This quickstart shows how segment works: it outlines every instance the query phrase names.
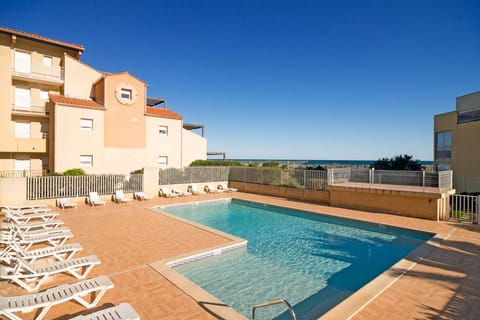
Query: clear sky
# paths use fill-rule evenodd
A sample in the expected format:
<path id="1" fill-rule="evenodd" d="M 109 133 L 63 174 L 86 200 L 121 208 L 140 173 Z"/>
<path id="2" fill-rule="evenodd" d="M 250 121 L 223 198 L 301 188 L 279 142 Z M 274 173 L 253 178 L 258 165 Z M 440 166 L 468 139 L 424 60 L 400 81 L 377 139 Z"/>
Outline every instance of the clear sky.
<path id="1" fill-rule="evenodd" d="M 68 42 L 81 44 L 86 48 L 81 60 L 97 69 L 109 72 L 127 71 L 148 83 L 148 96 L 168 98 L 168 108 L 184 116 L 185 123 L 204 124 L 209 151 L 225 151 L 230 158 L 315 159 L 375 159 L 407 153 L 421 160 L 433 160 L 433 115 L 455 110 L 455 97 L 480 90 L 480 1 L 452 0 L 315 0 L 268 1 L 242 0 L 103 1 L 99 0 L 65 1 L 1 0 L 0 5 L 0 25 Z"/>

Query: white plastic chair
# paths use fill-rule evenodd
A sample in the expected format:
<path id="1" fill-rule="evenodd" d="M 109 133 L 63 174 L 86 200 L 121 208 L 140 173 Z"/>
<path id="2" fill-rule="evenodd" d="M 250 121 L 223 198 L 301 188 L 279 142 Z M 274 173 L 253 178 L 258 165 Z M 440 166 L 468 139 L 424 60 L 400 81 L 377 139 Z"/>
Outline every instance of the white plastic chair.
<path id="1" fill-rule="evenodd" d="M 128 197 L 124 194 L 123 190 L 116 190 L 114 195 L 113 196 L 113 200 L 118 203 L 129 202 L 133 199 Z"/>
<path id="2" fill-rule="evenodd" d="M 106 205 L 106 201 L 102 200 L 99 196 L 97 192 L 89 192 L 89 195 L 86 200 L 88 204 L 92 206 L 99 205 Z"/>
<path id="3" fill-rule="evenodd" d="M 153 197 L 152 196 L 147 194 L 143 192 L 135 192 L 133 196 L 134 198 L 135 199 L 140 200 L 140 201 L 153 199 Z"/>
<path id="4" fill-rule="evenodd" d="M 39 259 L 48 258 L 52 257 L 59 261 L 69 260 L 79 251 L 83 250 L 83 247 L 78 243 L 68 244 L 60 246 L 54 247 L 46 247 L 40 248 L 33 250 L 27 251 L 22 248 L 15 243 L 6 246 L 0 254 L 0 260 L 10 265 L 15 258 L 19 257 L 28 262 L 32 263 Z"/>
<path id="5" fill-rule="evenodd" d="M 160 189 L 160 196 L 168 198 L 175 197 L 179 196 L 178 195 L 178 194 L 172 192 L 169 188 L 163 187 L 161 188 Z"/>
<path id="6" fill-rule="evenodd" d="M 219 190 L 225 191 L 228 192 L 237 192 L 238 190 L 239 189 L 233 188 L 228 187 L 226 184 L 219 184 L 217 188 Z"/>
<path id="7" fill-rule="evenodd" d="M 109 320 L 139 320 L 140 318 L 137 313 L 130 304 L 126 303 L 122 303 L 117 306 L 115 306 L 97 311 L 86 315 L 80 315 L 70 319 L 71 320 L 98 320 L 102 319 Z"/>
<path id="8" fill-rule="evenodd" d="M 51 288 L 42 292 L 28 295 L 8 297 L 0 297 L 0 315 L 5 315 L 8 319 L 17 320 L 21 320 L 23 318 L 14 314 L 20 312 L 24 313 L 39 309 L 39 313 L 35 320 L 42 320 L 51 307 L 67 301 L 74 300 L 86 308 L 91 308 L 96 306 L 107 290 L 113 288 L 114 286 L 110 279 L 105 276 L 95 278 L 76 282 Z M 95 297 L 90 302 L 85 299 L 95 293 Z"/>
<path id="9" fill-rule="evenodd" d="M 4 267 L 0 268 L 0 278 L 14 282 L 23 288 L 30 292 L 38 290 L 40 287 L 50 276 L 61 273 L 67 273 L 78 279 L 82 279 L 86 277 L 95 266 L 101 263 L 101 262 L 97 256 L 92 255 L 90 256 L 83 257 L 67 260 L 59 261 L 47 264 L 33 265 L 21 258 L 16 258 L 16 264 L 14 268 Z"/>
<path id="10" fill-rule="evenodd" d="M 61 208 L 63 209 L 68 208 L 75 208 L 77 207 L 77 203 L 73 201 L 69 198 L 60 198 L 56 200 L 56 205 Z"/>

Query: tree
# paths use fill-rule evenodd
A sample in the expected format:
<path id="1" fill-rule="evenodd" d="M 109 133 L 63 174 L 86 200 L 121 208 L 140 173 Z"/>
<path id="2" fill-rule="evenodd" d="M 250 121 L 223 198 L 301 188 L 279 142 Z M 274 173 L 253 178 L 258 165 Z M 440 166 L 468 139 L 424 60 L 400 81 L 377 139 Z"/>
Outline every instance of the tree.
<path id="1" fill-rule="evenodd" d="M 381 170 L 399 170 L 418 171 L 423 169 L 419 159 L 413 159 L 413 156 L 405 154 L 403 155 L 398 155 L 394 157 L 390 158 L 381 158 L 374 162 L 370 167 Z"/>

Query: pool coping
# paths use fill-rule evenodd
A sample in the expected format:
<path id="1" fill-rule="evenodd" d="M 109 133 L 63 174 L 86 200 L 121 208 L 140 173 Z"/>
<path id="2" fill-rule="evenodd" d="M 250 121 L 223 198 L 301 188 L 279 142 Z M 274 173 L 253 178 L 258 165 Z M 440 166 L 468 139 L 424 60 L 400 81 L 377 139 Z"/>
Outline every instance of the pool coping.
<path id="1" fill-rule="evenodd" d="M 228 239 L 233 242 L 226 245 L 215 246 L 178 256 L 165 259 L 149 264 L 155 270 L 177 287 L 195 300 L 208 312 L 223 319 L 242 320 L 249 319 L 226 304 L 179 273 L 175 271 L 173 267 L 237 249 L 246 248 L 247 240 L 232 235 L 159 210 L 164 207 L 173 206 L 180 206 L 197 205 L 201 203 L 228 202 L 235 198 L 229 198 L 190 202 L 160 206 L 156 206 L 152 210 L 159 213 Z M 414 267 L 437 246 L 455 232 L 456 228 L 451 229 L 447 234 L 430 232 L 419 228 L 400 226 L 390 223 L 381 222 L 377 224 L 395 228 L 433 234 L 432 237 L 393 265 L 318 318 L 318 320 L 351 319 L 377 297 L 390 287 L 406 273 Z M 313 214 L 319 214 L 328 216 L 339 217 L 336 213 L 319 212 L 271 203 L 267 201 L 247 200 L 240 198 L 239 200 L 293 209 Z M 377 222 L 351 217 L 340 217 L 345 219 L 374 224 Z"/>

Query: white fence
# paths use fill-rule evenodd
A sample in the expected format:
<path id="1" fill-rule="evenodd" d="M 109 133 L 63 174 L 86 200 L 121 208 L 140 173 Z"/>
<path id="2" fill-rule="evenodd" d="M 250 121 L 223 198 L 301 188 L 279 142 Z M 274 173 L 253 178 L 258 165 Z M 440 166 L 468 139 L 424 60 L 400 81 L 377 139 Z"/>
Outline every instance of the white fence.
<path id="1" fill-rule="evenodd" d="M 143 191 L 143 174 L 132 174 L 130 175 L 94 175 L 72 176 L 56 176 L 28 177 L 26 181 L 27 193 L 27 200 L 45 199 L 49 199 L 65 197 L 74 197 L 87 196 L 89 192 L 94 191 L 101 195 L 112 194 L 117 190 L 121 189 L 125 192 L 136 192 Z"/>
<path id="2" fill-rule="evenodd" d="M 468 195 L 461 195 L 457 194 L 450 196 L 449 207 L 449 218 L 454 220 L 470 222 L 478 224 L 479 219 L 480 207 L 480 196 Z"/>
<path id="3" fill-rule="evenodd" d="M 198 183 L 205 183 L 219 181 L 231 181 L 262 184 L 267 185 L 292 186 L 294 187 L 320 190 L 326 190 L 327 182 L 327 172 L 319 170 L 284 169 L 276 168 L 233 167 L 189 167 L 177 169 L 172 168 L 160 170 L 159 175 L 159 185 Z"/>
<path id="4" fill-rule="evenodd" d="M 384 170 L 366 169 L 340 168 L 328 169 L 328 181 L 329 185 L 351 182 L 374 184 L 405 185 L 409 186 L 430 187 L 442 189 L 452 189 L 452 171 L 431 172 L 421 171 Z"/>

